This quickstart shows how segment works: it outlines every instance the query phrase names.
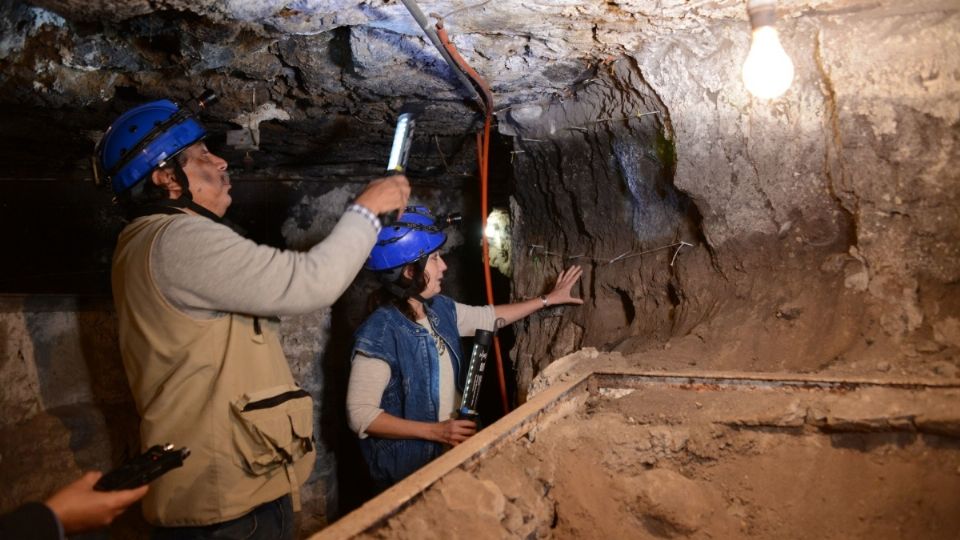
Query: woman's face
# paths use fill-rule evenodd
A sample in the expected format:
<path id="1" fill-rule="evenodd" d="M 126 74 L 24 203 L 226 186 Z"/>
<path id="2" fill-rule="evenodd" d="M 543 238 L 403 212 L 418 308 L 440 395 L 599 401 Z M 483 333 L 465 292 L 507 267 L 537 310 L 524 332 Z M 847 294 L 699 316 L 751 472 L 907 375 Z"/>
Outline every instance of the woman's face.
<path id="1" fill-rule="evenodd" d="M 426 283 L 424 290 L 420 294 L 424 299 L 428 299 L 440 293 L 443 276 L 447 266 L 441 257 L 439 251 L 436 251 L 428 257 L 424 272 Z"/>

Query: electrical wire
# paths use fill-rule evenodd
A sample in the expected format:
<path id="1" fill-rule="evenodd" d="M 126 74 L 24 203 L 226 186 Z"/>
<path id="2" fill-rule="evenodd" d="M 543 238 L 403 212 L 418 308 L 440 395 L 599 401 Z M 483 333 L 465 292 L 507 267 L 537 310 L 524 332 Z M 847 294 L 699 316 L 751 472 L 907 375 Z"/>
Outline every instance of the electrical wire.
<path id="1" fill-rule="evenodd" d="M 484 106 L 484 125 L 482 131 L 477 134 L 478 163 L 481 186 L 481 230 L 485 230 L 486 226 L 488 210 L 488 184 L 490 133 L 494 110 L 492 91 L 487 83 L 462 57 L 450 39 L 444 28 L 442 19 L 438 19 L 436 26 L 436 33 L 441 43 L 456 64 L 472 81 L 481 92 Z M 503 414 L 507 414 L 509 411 L 503 362 L 499 339 L 495 334 L 493 341 Z M 484 267 L 484 274 L 488 304 L 494 305 L 494 299 L 489 254 L 489 247 L 486 235 L 482 234 L 482 251 Z"/>

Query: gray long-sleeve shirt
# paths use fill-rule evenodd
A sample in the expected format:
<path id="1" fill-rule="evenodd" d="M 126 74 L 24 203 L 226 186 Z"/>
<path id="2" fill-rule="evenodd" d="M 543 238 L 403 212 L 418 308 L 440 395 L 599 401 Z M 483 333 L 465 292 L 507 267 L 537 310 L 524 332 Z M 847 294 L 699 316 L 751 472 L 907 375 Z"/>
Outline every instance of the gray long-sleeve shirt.
<path id="1" fill-rule="evenodd" d="M 190 215 L 173 221 L 157 238 L 151 250 L 151 270 L 162 294 L 174 307 L 197 319 L 209 319 L 230 312 L 261 316 L 301 314 L 332 305 L 351 283 L 361 268 L 376 240 L 376 228 L 360 214 L 346 211 L 328 237 L 306 252 L 288 251 L 257 244 L 237 234 L 227 227 L 200 216 Z"/>

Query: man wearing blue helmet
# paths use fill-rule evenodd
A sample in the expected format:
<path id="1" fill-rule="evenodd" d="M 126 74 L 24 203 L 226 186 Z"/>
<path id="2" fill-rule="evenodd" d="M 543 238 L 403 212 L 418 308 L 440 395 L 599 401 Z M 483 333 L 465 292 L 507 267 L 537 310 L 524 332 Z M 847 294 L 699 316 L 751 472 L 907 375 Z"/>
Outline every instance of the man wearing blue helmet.
<path id="1" fill-rule="evenodd" d="M 192 107 L 181 108 L 169 100 L 153 101 L 126 112 L 109 127 L 97 149 L 99 175 L 108 181 L 131 220 L 121 233 L 113 259 L 112 284 L 119 325 L 119 341 L 126 373 L 141 420 L 141 447 L 172 443 L 192 452 L 183 465 L 154 480 L 142 506 L 147 522 L 157 525 L 156 538 L 293 538 L 292 512 L 299 509 L 299 486 L 310 476 L 315 458 L 313 438 L 313 405 L 309 394 L 296 385 L 279 343 L 277 315 L 306 313 L 331 305 L 353 280 L 375 242 L 381 225 L 375 216 L 404 208 L 410 187 L 402 175 L 372 181 L 346 210 L 329 236 L 307 252 L 282 251 L 247 240 L 220 222 L 231 203 L 227 162 L 210 152 L 202 140 L 207 133 L 193 115 L 210 99 L 202 99 Z"/>
<path id="2" fill-rule="evenodd" d="M 447 237 L 426 207 L 408 207 L 399 221 L 381 231 L 365 267 L 377 273 L 383 287 L 371 297 L 372 313 L 356 332 L 347 400 L 348 421 L 351 427 L 359 436 L 361 449 L 377 488 L 384 489 L 404 478 L 442 453 L 445 447 L 457 445 L 476 432 L 474 421 L 453 418 L 460 394 L 460 368 L 465 369 L 459 336 L 473 336 L 477 329 L 492 330 L 497 319 L 510 324 L 550 305 L 584 303 L 571 295 L 571 289 L 582 273 L 580 266 L 572 266 L 560 274 L 552 291 L 543 296 L 518 303 L 494 306 L 466 306 L 440 294 L 446 265 L 439 252 Z"/>

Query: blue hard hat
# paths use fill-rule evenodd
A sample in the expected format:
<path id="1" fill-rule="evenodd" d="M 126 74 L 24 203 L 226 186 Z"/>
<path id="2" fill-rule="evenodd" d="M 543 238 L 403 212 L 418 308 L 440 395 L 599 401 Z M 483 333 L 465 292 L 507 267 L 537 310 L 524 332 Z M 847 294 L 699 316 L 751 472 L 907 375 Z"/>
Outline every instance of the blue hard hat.
<path id="1" fill-rule="evenodd" d="M 382 229 L 378 236 L 377 242 L 366 262 L 364 267 L 369 270 L 380 272 L 398 268 L 421 260 L 440 248 L 448 238 L 428 209 L 422 206 L 411 206 L 406 208 L 398 221 Z"/>
<path id="2" fill-rule="evenodd" d="M 200 123 L 170 100 L 159 100 L 137 106 L 126 112 L 111 124 L 98 145 L 97 159 L 101 175 L 105 176 L 116 194 L 121 194 L 142 180 L 158 166 L 206 136 L 206 131 Z"/>

